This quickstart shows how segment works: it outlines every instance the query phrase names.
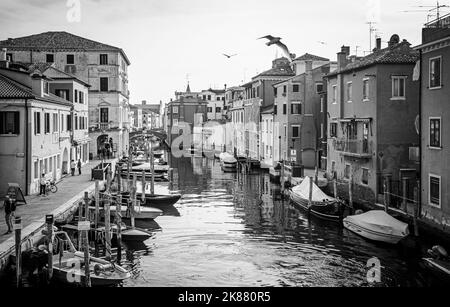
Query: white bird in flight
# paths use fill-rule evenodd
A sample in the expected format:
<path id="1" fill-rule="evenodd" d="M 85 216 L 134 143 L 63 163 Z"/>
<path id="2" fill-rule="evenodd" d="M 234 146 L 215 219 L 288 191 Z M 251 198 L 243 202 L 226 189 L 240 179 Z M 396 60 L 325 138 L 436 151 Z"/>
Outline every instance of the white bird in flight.
<path id="1" fill-rule="evenodd" d="M 275 45 L 279 47 L 283 52 L 287 58 L 291 61 L 292 61 L 294 57 L 289 51 L 288 47 L 284 44 L 281 42 L 281 38 L 279 37 L 274 37 L 270 35 L 267 35 L 258 39 L 268 39 L 269 41 L 269 42 L 265 44 L 268 46 Z"/>

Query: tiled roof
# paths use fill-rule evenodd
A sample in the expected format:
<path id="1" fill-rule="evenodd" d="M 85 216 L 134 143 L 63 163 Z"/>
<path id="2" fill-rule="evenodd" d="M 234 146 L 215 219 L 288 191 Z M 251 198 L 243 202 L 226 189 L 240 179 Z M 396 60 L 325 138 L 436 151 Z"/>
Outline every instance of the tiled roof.
<path id="1" fill-rule="evenodd" d="M 252 79 L 254 79 L 258 77 L 273 76 L 295 76 L 295 74 L 290 66 L 285 66 L 281 67 L 276 67 L 269 70 L 263 72 L 259 74 Z"/>
<path id="2" fill-rule="evenodd" d="M 305 54 L 293 60 L 296 61 L 306 61 L 310 60 L 315 61 L 329 61 L 329 59 L 314 55 L 313 54 L 305 53 Z"/>
<path id="3" fill-rule="evenodd" d="M 30 89 L 12 80 L 7 77 L 0 74 L 0 98 L 5 99 L 30 99 L 34 97 Z"/>
<path id="4" fill-rule="evenodd" d="M 337 70 L 327 75 L 332 76 L 350 71 L 358 70 L 364 68 L 374 65 L 379 64 L 415 64 L 419 59 L 419 52 L 412 49 L 407 41 L 404 41 L 399 44 L 376 51 L 369 55 L 350 63 L 342 69 Z"/>
<path id="5" fill-rule="evenodd" d="M 0 48 L 15 49 L 30 49 L 30 48 L 42 50 L 71 50 L 94 51 L 113 51 L 122 52 L 127 61 L 129 62 L 122 49 L 88 39 L 63 31 L 52 31 L 33 35 L 0 41 Z"/>

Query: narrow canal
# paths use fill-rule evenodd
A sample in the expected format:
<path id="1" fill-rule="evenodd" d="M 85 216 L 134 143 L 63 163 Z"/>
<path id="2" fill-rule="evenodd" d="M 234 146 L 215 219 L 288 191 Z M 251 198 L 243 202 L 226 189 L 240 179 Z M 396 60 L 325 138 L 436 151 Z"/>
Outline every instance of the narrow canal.
<path id="1" fill-rule="evenodd" d="M 133 268 L 133 278 L 126 282 L 125 286 L 179 286 L 183 287 L 242 286 L 371 286 L 367 280 L 367 262 L 375 257 L 381 262 L 381 282 L 376 286 L 427 286 L 431 281 L 422 272 L 419 266 L 420 253 L 411 244 L 395 246 L 379 245 L 368 242 L 337 225 L 314 219 L 308 219 L 307 214 L 288 202 L 281 200 L 279 186 L 270 183 L 269 176 L 263 172 L 251 175 L 224 174 L 218 162 L 201 158 L 185 158 L 172 161 L 171 165 L 175 170 L 174 183 L 158 184 L 157 189 L 174 191 L 183 194 L 182 200 L 173 208 L 146 228 L 155 229 L 155 235 L 142 246 L 129 246 L 128 265 Z"/>

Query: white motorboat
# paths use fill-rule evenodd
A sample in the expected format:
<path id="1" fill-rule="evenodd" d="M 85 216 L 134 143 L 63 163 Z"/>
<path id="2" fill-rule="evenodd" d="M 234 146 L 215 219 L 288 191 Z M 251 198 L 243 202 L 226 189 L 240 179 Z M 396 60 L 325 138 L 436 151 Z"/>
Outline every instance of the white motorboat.
<path id="1" fill-rule="evenodd" d="M 221 167 L 224 172 L 235 172 L 237 171 L 238 161 L 231 155 L 227 153 L 223 153 L 225 154 L 221 155 Z"/>
<path id="2" fill-rule="evenodd" d="M 409 235 L 408 224 L 402 222 L 394 218 L 384 211 L 374 210 L 363 214 L 351 216 L 344 219 L 344 227 L 353 232 L 367 239 L 392 244 L 396 244 L 401 240 Z"/>
<path id="3" fill-rule="evenodd" d="M 136 220 L 152 220 L 158 217 L 163 215 L 163 211 L 159 209 L 148 207 L 143 207 L 135 206 L 134 209 L 135 213 L 134 216 Z M 121 206 L 121 213 L 124 219 L 125 218 L 130 218 L 131 216 L 127 206 Z M 111 215 L 114 216 L 116 212 L 116 210 L 115 206 L 111 206 L 110 211 Z"/>

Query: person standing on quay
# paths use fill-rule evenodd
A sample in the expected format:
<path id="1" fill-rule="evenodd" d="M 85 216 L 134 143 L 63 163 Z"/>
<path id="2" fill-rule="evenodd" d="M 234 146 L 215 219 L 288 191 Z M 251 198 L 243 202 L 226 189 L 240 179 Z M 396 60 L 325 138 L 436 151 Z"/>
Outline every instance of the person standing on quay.
<path id="1" fill-rule="evenodd" d="M 8 229 L 6 233 L 3 235 L 7 235 L 11 233 L 12 233 L 13 228 L 12 221 L 14 214 L 16 210 L 16 201 L 9 195 L 7 195 L 5 199 L 4 204 L 5 218 Z"/>
<path id="2" fill-rule="evenodd" d="M 46 196 L 46 189 L 47 181 L 45 177 L 45 174 L 42 174 L 40 180 L 40 194 L 38 195 L 42 196 L 40 195 Z"/>
<path id="3" fill-rule="evenodd" d="M 76 164 L 74 160 L 72 160 L 71 163 L 71 175 L 74 176 L 75 176 L 75 174 Z"/>
<path id="4" fill-rule="evenodd" d="M 81 175 L 82 174 L 81 170 L 82 166 L 81 160 L 79 159 L 77 164 L 78 172 L 79 170 L 79 175 Z"/>

